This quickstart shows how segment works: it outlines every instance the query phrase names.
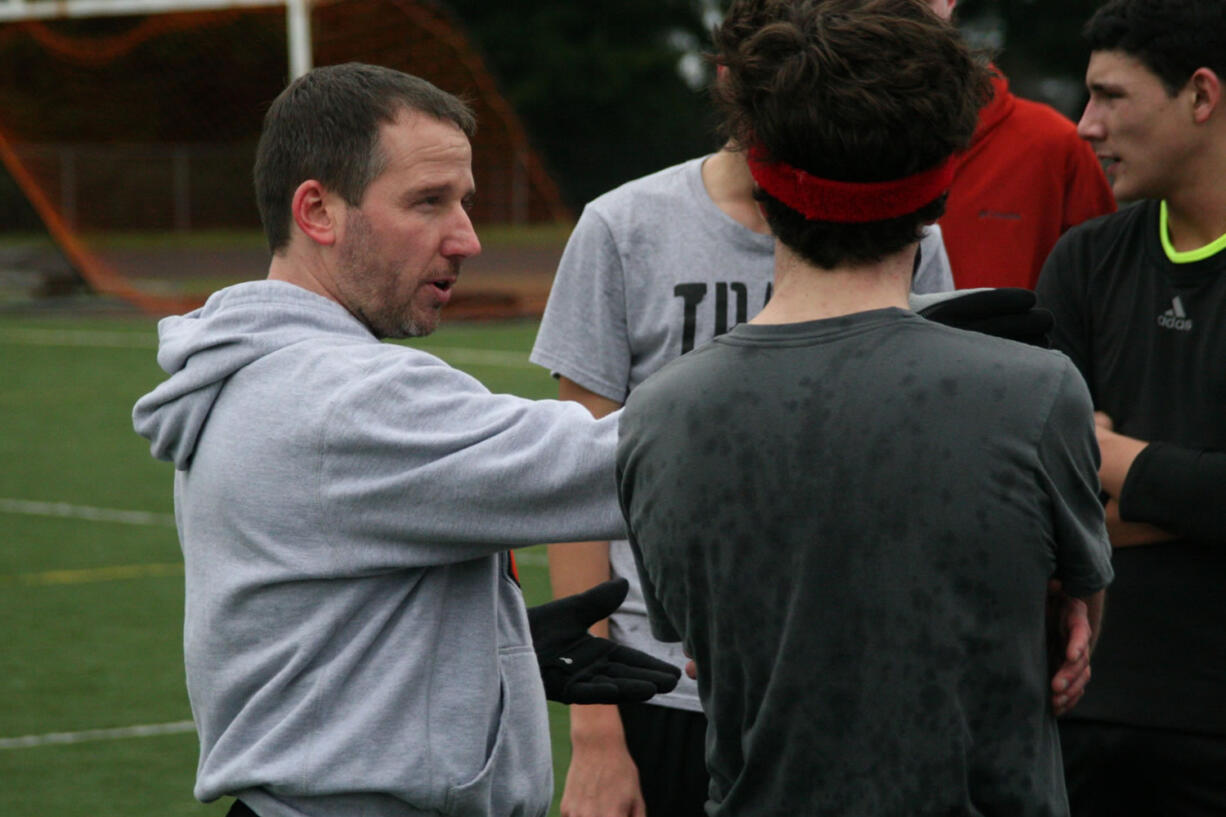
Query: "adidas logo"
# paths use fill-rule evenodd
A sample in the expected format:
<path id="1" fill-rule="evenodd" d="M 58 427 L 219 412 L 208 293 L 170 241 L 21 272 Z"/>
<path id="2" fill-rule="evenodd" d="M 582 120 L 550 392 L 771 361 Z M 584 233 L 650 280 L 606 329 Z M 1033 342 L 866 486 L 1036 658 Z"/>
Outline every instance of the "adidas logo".
<path id="1" fill-rule="evenodd" d="M 1180 296 L 1175 296 L 1172 302 L 1172 307 L 1157 317 L 1158 324 L 1164 328 L 1180 331 L 1190 331 L 1193 326 L 1193 320 L 1187 316 L 1182 304 Z"/>

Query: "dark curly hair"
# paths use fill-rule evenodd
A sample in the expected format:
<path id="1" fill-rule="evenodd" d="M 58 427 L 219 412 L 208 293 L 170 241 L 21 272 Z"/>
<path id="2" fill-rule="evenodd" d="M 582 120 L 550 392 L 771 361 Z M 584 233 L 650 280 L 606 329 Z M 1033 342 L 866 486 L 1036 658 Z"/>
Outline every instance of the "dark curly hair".
<path id="1" fill-rule="evenodd" d="M 970 143 L 981 107 L 991 94 L 987 61 L 974 54 L 952 25 L 940 19 L 922 0 L 738 0 L 714 32 L 714 62 L 722 68 L 712 93 L 723 114 L 723 135 L 742 148 L 757 143 L 773 158 L 825 179 L 855 182 L 891 181 L 933 168 Z M 875 262 L 919 240 L 922 228 L 943 214 L 944 195 L 909 214 L 883 221 L 853 224 L 809 220 L 759 189 L 766 218 L 777 238 L 814 264 L 828 269 L 845 262 Z"/>
<path id="2" fill-rule="evenodd" d="M 1159 78 L 1170 95 L 1174 95 L 1185 86 L 1192 74 L 1201 67 L 1209 68 L 1226 80 L 1226 3 L 1221 0 L 1110 0 L 1092 16 L 1083 29 L 1083 34 L 1092 51 L 1120 51 L 1141 62 Z"/>

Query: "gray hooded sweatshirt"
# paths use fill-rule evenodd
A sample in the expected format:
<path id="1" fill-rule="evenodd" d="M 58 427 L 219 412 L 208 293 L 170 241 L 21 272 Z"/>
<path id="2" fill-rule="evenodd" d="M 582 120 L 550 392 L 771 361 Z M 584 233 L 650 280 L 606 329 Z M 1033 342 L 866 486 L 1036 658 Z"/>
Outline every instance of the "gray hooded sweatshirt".
<path id="1" fill-rule="evenodd" d="M 203 801 L 237 794 L 263 817 L 458 815 L 544 815 L 553 789 L 545 703 L 520 590 L 508 571 L 506 548 L 552 541 L 619 538 L 625 534 L 614 487 L 615 416 L 597 422 L 578 404 L 493 395 L 477 381 L 423 351 L 380 342 L 339 304 L 288 283 L 261 280 L 223 289 L 195 312 L 161 321 L 158 363 L 171 376 L 134 406 L 134 428 L 151 441 L 153 456 L 175 462 L 175 511 L 186 570 L 185 657 L 188 689 L 201 747 L 195 795 Z"/>

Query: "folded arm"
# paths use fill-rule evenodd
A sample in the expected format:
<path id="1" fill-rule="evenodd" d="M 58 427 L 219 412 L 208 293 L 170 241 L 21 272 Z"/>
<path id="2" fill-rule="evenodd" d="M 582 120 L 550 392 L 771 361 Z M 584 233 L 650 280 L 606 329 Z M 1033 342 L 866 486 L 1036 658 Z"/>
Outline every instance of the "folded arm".
<path id="1" fill-rule="evenodd" d="M 1100 478 L 1104 490 L 1111 498 L 1106 508 L 1109 531 L 1115 547 L 1154 544 L 1179 538 L 1209 543 L 1226 541 L 1226 453 L 1206 451 L 1160 442 L 1148 442 L 1114 432 L 1109 417 L 1100 413 L 1096 416 L 1102 463 Z"/>

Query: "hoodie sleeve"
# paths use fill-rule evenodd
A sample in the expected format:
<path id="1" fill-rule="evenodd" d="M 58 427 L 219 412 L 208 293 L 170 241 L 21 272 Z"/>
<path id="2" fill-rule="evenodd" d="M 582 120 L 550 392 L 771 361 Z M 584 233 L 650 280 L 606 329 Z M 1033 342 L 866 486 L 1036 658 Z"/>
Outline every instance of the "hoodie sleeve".
<path id="1" fill-rule="evenodd" d="M 493 394 L 475 379 L 422 352 L 379 356 L 366 376 L 349 380 L 330 402 L 323 422 L 318 477 L 323 514 L 349 541 L 368 541 L 396 548 L 412 542 L 414 558 L 428 564 L 457 561 L 515 546 L 546 542 L 621 538 L 625 531 L 617 503 L 614 467 L 618 414 L 596 421 L 578 404 Z"/>

